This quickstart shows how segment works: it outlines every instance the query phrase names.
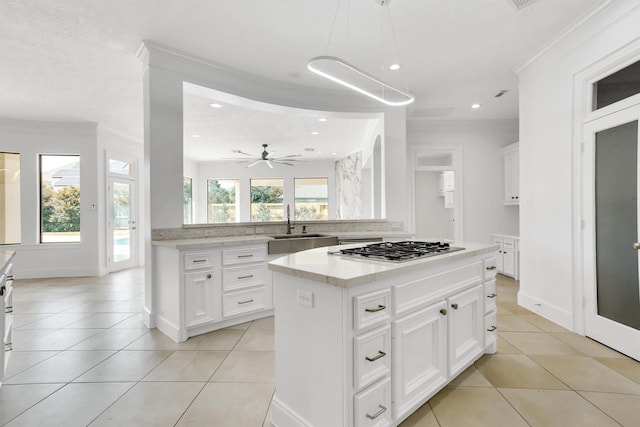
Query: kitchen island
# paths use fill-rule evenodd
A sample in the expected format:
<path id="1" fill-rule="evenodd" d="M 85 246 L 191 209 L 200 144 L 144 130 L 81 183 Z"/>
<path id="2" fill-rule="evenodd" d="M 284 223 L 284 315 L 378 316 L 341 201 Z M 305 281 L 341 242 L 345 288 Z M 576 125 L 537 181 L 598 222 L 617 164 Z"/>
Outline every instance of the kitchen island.
<path id="1" fill-rule="evenodd" d="M 273 400 L 271 422 L 277 427 L 396 426 L 481 356 L 496 351 L 496 331 L 495 246 L 460 242 L 462 250 L 399 263 L 349 257 L 339 254 L 340 247 L 319 248 L 296 253 L 271 261 L 268 268 L 273 271 L 274 301 L 277 308 L 275 318 L 276 392 Z"/>

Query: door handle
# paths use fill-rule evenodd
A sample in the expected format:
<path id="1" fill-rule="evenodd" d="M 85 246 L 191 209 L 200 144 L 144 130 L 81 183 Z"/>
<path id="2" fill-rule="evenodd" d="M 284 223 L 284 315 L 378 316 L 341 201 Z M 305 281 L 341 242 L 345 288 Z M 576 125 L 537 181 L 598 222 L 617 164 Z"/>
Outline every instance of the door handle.
<path id="1" fill-rule="evenodd" d="M 638 242 L 637 242 L 633 244 L 633 248 L 637 250 L 640 250 L 640 243 Z"/>

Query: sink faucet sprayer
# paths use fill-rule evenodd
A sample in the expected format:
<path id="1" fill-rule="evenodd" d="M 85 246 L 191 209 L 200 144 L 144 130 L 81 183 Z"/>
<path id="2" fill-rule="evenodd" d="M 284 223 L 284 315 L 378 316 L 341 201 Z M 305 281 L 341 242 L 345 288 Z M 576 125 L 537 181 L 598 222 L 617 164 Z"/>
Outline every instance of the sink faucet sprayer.
<path id="1" fill-rule="evenodd" d="M 292 226 L 290 220 L 290 205 L 287 205 L 287 229 L 286 234 L 291 234 L 291 230 L 294 229 L 295 229 L 295 225 Z"/>

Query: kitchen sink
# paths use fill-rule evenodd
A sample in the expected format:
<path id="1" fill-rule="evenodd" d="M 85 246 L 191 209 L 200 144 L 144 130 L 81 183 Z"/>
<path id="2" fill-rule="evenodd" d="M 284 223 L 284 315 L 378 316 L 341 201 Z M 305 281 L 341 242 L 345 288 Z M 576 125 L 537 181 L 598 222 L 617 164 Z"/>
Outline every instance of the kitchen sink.
<path id="1" fill-rule="evenodd" d="M 338 241 L 337 236 L 331 236 L 319 234 L 283 234 L 269 236 L 275 239 L 268 242 L 268 253 L 270 254 L 291 253 L 314 248 L 337 245 Z"/>

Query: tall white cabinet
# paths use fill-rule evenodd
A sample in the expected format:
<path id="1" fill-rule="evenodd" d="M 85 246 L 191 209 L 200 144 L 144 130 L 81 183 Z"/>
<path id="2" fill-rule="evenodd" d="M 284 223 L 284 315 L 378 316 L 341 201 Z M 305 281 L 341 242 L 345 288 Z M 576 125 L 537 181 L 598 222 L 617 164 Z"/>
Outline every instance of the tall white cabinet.
<path id="1" fill-rule="evenodd" d="M 503 148 L 502 152 L 504 160 L 504 205 L 519 205 L 520 201 L 519 188 L 519 143 L 514 143 Z"/>

